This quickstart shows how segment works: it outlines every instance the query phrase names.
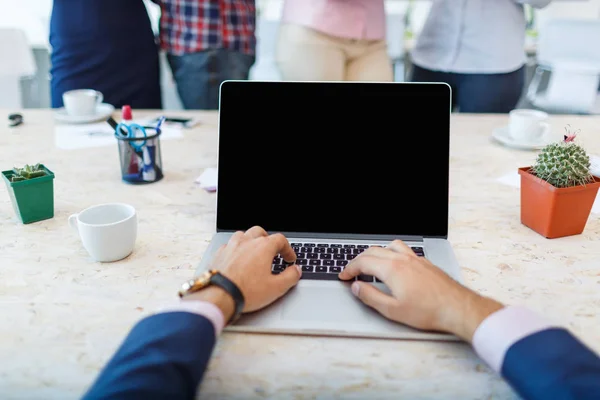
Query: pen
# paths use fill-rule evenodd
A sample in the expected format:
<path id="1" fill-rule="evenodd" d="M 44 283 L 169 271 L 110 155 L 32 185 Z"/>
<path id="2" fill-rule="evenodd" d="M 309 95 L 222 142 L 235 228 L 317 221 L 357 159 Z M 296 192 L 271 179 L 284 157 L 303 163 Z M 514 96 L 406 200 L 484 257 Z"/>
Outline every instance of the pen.
<path id="1" fill-rule="evenodd" d="M 160 131 L 161 126 L 163 122 L 164 122 L 166 118 L 163 115 L 159 120 L 157 124 L 156 129 L 157 132 Z"/>
<path id="2" fill-rule="evenodd" d="M 149 140 L 142 150 L 143 156 L 143 161 L 142 174 L 143 180 L 151 182 L 156 180 L 157 174 L 155 168 L 155 149 L 154 145 L 155 139 Z M 161 126 L 165 120 L 165 116 L 161 116 L 158 121 L 155 129 L 157 133 L 160 133 Z"/>
<path id="3" fill-rule="evenodd" d="M 129 142 L 123 144 L 125 147 L 123 157 L 123 164 L 129 162 L 128 169 L 128 174 L 137 173 L 142 168 L 143 164 L 143 155 L 140 151 L 139 153 L 133 149 Z M 118 123 L 111 117 L 109 117 L 106 122 L 114 129 L 116 134 L 117 132 Z M 128 132 L 126 132 L 124 128 L 120 128 L 120 134 L 124 137 L 128 137 Z"/>
<path id="4" fill-rule="evenodd" d="M 156 172 L 154 168 L 154 163 L 151 154 L 154 150 L 153 146 L 147 145 L 144 146 L 142 151 L 143 153 L 142 179 L 145 181 L 151 182 L 156 180 Z"/>
<path id="5" fill-rule="evenodd" d="M 109 117 L 107 121 L 106 122 L 116 131 L 118 124 L 112 117 Z M 128 135 L 128 133 L 122 128 L 121 127 L 120 132 L 123 137 L 127 137 Z"/>

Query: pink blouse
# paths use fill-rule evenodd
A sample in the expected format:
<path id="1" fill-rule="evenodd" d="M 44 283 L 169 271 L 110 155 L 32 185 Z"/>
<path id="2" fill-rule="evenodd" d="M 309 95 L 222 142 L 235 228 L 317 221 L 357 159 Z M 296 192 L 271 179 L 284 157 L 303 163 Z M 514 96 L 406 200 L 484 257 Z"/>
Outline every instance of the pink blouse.
<path id="1" fill-rule="evenodd" d="M 326 34 L 343 38 L 373 40 L 380 40 L 385 38 L 385 15 L 384 0 L 284 0 L 282 22 L 301 25 L 321 32 Z"/>

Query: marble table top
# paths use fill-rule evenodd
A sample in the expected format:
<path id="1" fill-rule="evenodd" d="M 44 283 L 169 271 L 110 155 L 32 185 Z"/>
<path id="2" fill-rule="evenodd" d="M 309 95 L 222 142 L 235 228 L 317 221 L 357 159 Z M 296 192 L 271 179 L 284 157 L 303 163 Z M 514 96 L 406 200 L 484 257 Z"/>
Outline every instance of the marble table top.
<path id="1" fill-rule="evenodd" d="M 116 145 L 70 150 L 55 147 L 55 124 L 50 110 L 24 110 L 25 124 L 17 128 L 0 127 L 0 168 L 4 170 L 26 163 L 42 162 L 55 172 L 55 218 L 24 226 L 16 219 L 4 184 L 0 185 L 0 388 L 3 399 L 79 399 L 135 322 L 174 299 L 182 281 L 191 277 L 213 233 L 215 222 L 215 194 L 200 189 L 194 182 L 205 168 L 217 166 L 217 114 L 212 112 L 180 113 L 200 117 L 202 125 L 184 132 L 184 138 L 162 141 L 164 181 L 139 188 L 121 183 Z M 536 152 L 507 149 L 490 140 L 491 131 L 508 123 L 507 115 L 456 115 L 452 117 L 450 196 L 450 237 L 468 287 L 510 304 L 523 304 L 565 325 L 596 351 L 600 351 L 600 214 L 592 214 L 582 235 L 548 241 L 519 222 L 519 189 L 497 182 L 497 178 L 533 162 Z M 405 399 L 512 399 L 518 396 L 463 343 L 327 338 L 254 334 L 226 333 L 220 339 L 200 390 L 204 399 L 294 398 Z M 135 252 L 126 260 L 108 264 L 93 263 L 66 222 L 69 215 L 96 203 L 123 201 L 136 207 L 139 217 L 139 234 Z M 592 154 L 600 154 L 600 117 L 552 116 L 553 132 L 560 136 L 566 123 L 581 131 L 580 138 Z"/>

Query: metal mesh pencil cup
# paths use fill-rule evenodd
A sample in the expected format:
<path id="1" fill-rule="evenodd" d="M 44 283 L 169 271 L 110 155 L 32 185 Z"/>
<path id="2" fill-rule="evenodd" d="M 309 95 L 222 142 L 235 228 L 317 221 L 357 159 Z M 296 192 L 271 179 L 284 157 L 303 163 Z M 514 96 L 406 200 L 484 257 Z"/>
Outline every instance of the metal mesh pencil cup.
<path id="1" fill-rule="evenodd" d="M 123 181 L 133 184 L 146 184 L 156 182 L 163 178 L 162 161 L 162 157 L 160 143 L 161 130 L 154 127 L 145 127 L 147 137 L 126 137 L 115 132 L 115 136 L 118 142 L 119 156 L 122 178 Z"/>

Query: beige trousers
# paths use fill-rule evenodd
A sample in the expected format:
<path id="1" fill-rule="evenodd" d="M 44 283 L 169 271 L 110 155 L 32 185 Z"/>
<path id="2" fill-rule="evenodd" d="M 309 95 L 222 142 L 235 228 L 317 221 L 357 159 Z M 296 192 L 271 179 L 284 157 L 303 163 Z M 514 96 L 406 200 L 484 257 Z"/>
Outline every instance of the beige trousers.
<path id="1" fill-rule="evenodd" d="M 341 38 L 321 33 L 315 30 L 298 25 L 290 24 L 282 24 L 279 29 L 276 48 L 276 62 L 283 80 L 297 81 L 393 81 L 393 73 L 392 64 L 387 52 L 386 40 L 360 40 Z"/>

